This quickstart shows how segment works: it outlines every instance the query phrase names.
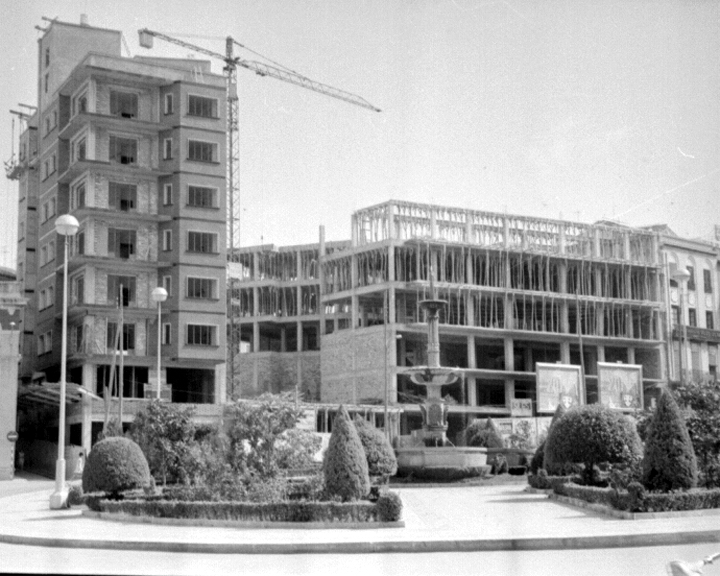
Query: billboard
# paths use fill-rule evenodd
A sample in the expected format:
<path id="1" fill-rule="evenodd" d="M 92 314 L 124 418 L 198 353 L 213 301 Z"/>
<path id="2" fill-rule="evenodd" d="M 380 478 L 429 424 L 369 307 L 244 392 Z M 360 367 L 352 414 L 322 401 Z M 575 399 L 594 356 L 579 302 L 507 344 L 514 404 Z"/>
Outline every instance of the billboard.
<path id="1" fill-rule="evenodd" d="M 643 407 L 643 392 L 642 365 L 598 362 L 598 400 L 601 404 L 611 408 L 626 411 L 632 411 Z"/>
<path id="2" fill-rule="evenodd" d="M 563 403 L 566 408 L 585 403 L 585 391 L 581 379 L 581 367 L 576 365 L 543 363 L 537 362 L 536 367 L 537 399 L 537 413 L 554 413 L 559 403 Z"/>

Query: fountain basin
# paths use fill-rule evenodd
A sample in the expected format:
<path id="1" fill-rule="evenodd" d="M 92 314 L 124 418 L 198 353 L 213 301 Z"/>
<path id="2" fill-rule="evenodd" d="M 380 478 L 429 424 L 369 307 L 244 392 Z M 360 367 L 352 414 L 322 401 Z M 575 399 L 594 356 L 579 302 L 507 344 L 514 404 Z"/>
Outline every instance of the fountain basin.
<path id="1" fill-rule="evenodd" d="M 468 476 L 481 475 L 487 463 L 487 448 L 461 447 L 414 447 L 400 447 L 395 449 L 397 458 L 399 474 L 407 474 L 430 468 L 452 469 L 460 471 L 465 470 Z"/>

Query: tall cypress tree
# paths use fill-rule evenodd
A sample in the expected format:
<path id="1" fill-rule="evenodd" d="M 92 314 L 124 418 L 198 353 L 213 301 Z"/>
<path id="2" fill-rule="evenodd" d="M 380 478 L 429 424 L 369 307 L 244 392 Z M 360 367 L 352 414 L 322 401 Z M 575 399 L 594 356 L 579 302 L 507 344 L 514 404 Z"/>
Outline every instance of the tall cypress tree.
<path id="1" fill-rule="evenodd" d="M 333 422 L 333 428 L 323 466 L 325 485 L 325 490 L 328 496 L 337 496 L 343 501 L 348 501 L 361 499 L 367 495 L 370 487 L 368 465 L 362 443 L 355 427 L 351 421 L 345 407 L 341 406 Z"/>
<path id="2" fill-rule="evenodd" d="M 673 396 L 665 389 L 660 397 L 648 431 L 643 462 L 643 483 L 647 489 L 665 491 L 694 488 L 697 484 L 698 474 L 696 458 L 684 419 Z"/>

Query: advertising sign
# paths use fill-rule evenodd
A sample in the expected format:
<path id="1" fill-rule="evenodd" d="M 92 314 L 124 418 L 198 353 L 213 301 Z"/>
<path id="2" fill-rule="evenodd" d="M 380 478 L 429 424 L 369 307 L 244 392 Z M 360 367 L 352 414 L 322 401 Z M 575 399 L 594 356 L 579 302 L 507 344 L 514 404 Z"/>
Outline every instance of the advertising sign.
<path id="1" fill-rule="evenodd" d="M 537 401 L 537 413 L 554 413 L 559 403 L 563 404 L 566 409 L 572 406 L 583 404 L 585 400 L 585 393 L 581 381 L 581 367 L 577 365 L 541 363 L 537 362 L 536 367 Z"/>
<path id="2" fill-rule="evenodd" d="M 625 364 L 598 362 L 598 399 L 600 403 L 610 408 L 626 411 L 632 411 L 643 407 L 642 366 Z"/>
<path id="3" fill-rule="evenodd" d="M 532 399 L 519 399 L 515 398 L 511 400 L 511 417 L 528 417 L 532 416 Z"/>

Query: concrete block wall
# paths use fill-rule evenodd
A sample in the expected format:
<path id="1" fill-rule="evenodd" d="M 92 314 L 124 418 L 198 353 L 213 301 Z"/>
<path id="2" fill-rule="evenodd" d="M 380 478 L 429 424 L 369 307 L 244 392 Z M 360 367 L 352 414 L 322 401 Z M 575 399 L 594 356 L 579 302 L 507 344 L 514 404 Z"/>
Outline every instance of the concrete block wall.
<path id="1" fill-rule="evenodd" d="M 295 352 L 291 353 L 261 352 L 241 354 L 236 357 L 237 374 L 239 374 L 241 397 L 246 398 L 256 397 L 267 392 L 276 394 L 283 392 L 294 392 L 299 383 L 299 390 L 306 401 L 319 400 L 320 380 L 320 352 Z M 298 366 L 301 371 L 298 375 Z"/>

